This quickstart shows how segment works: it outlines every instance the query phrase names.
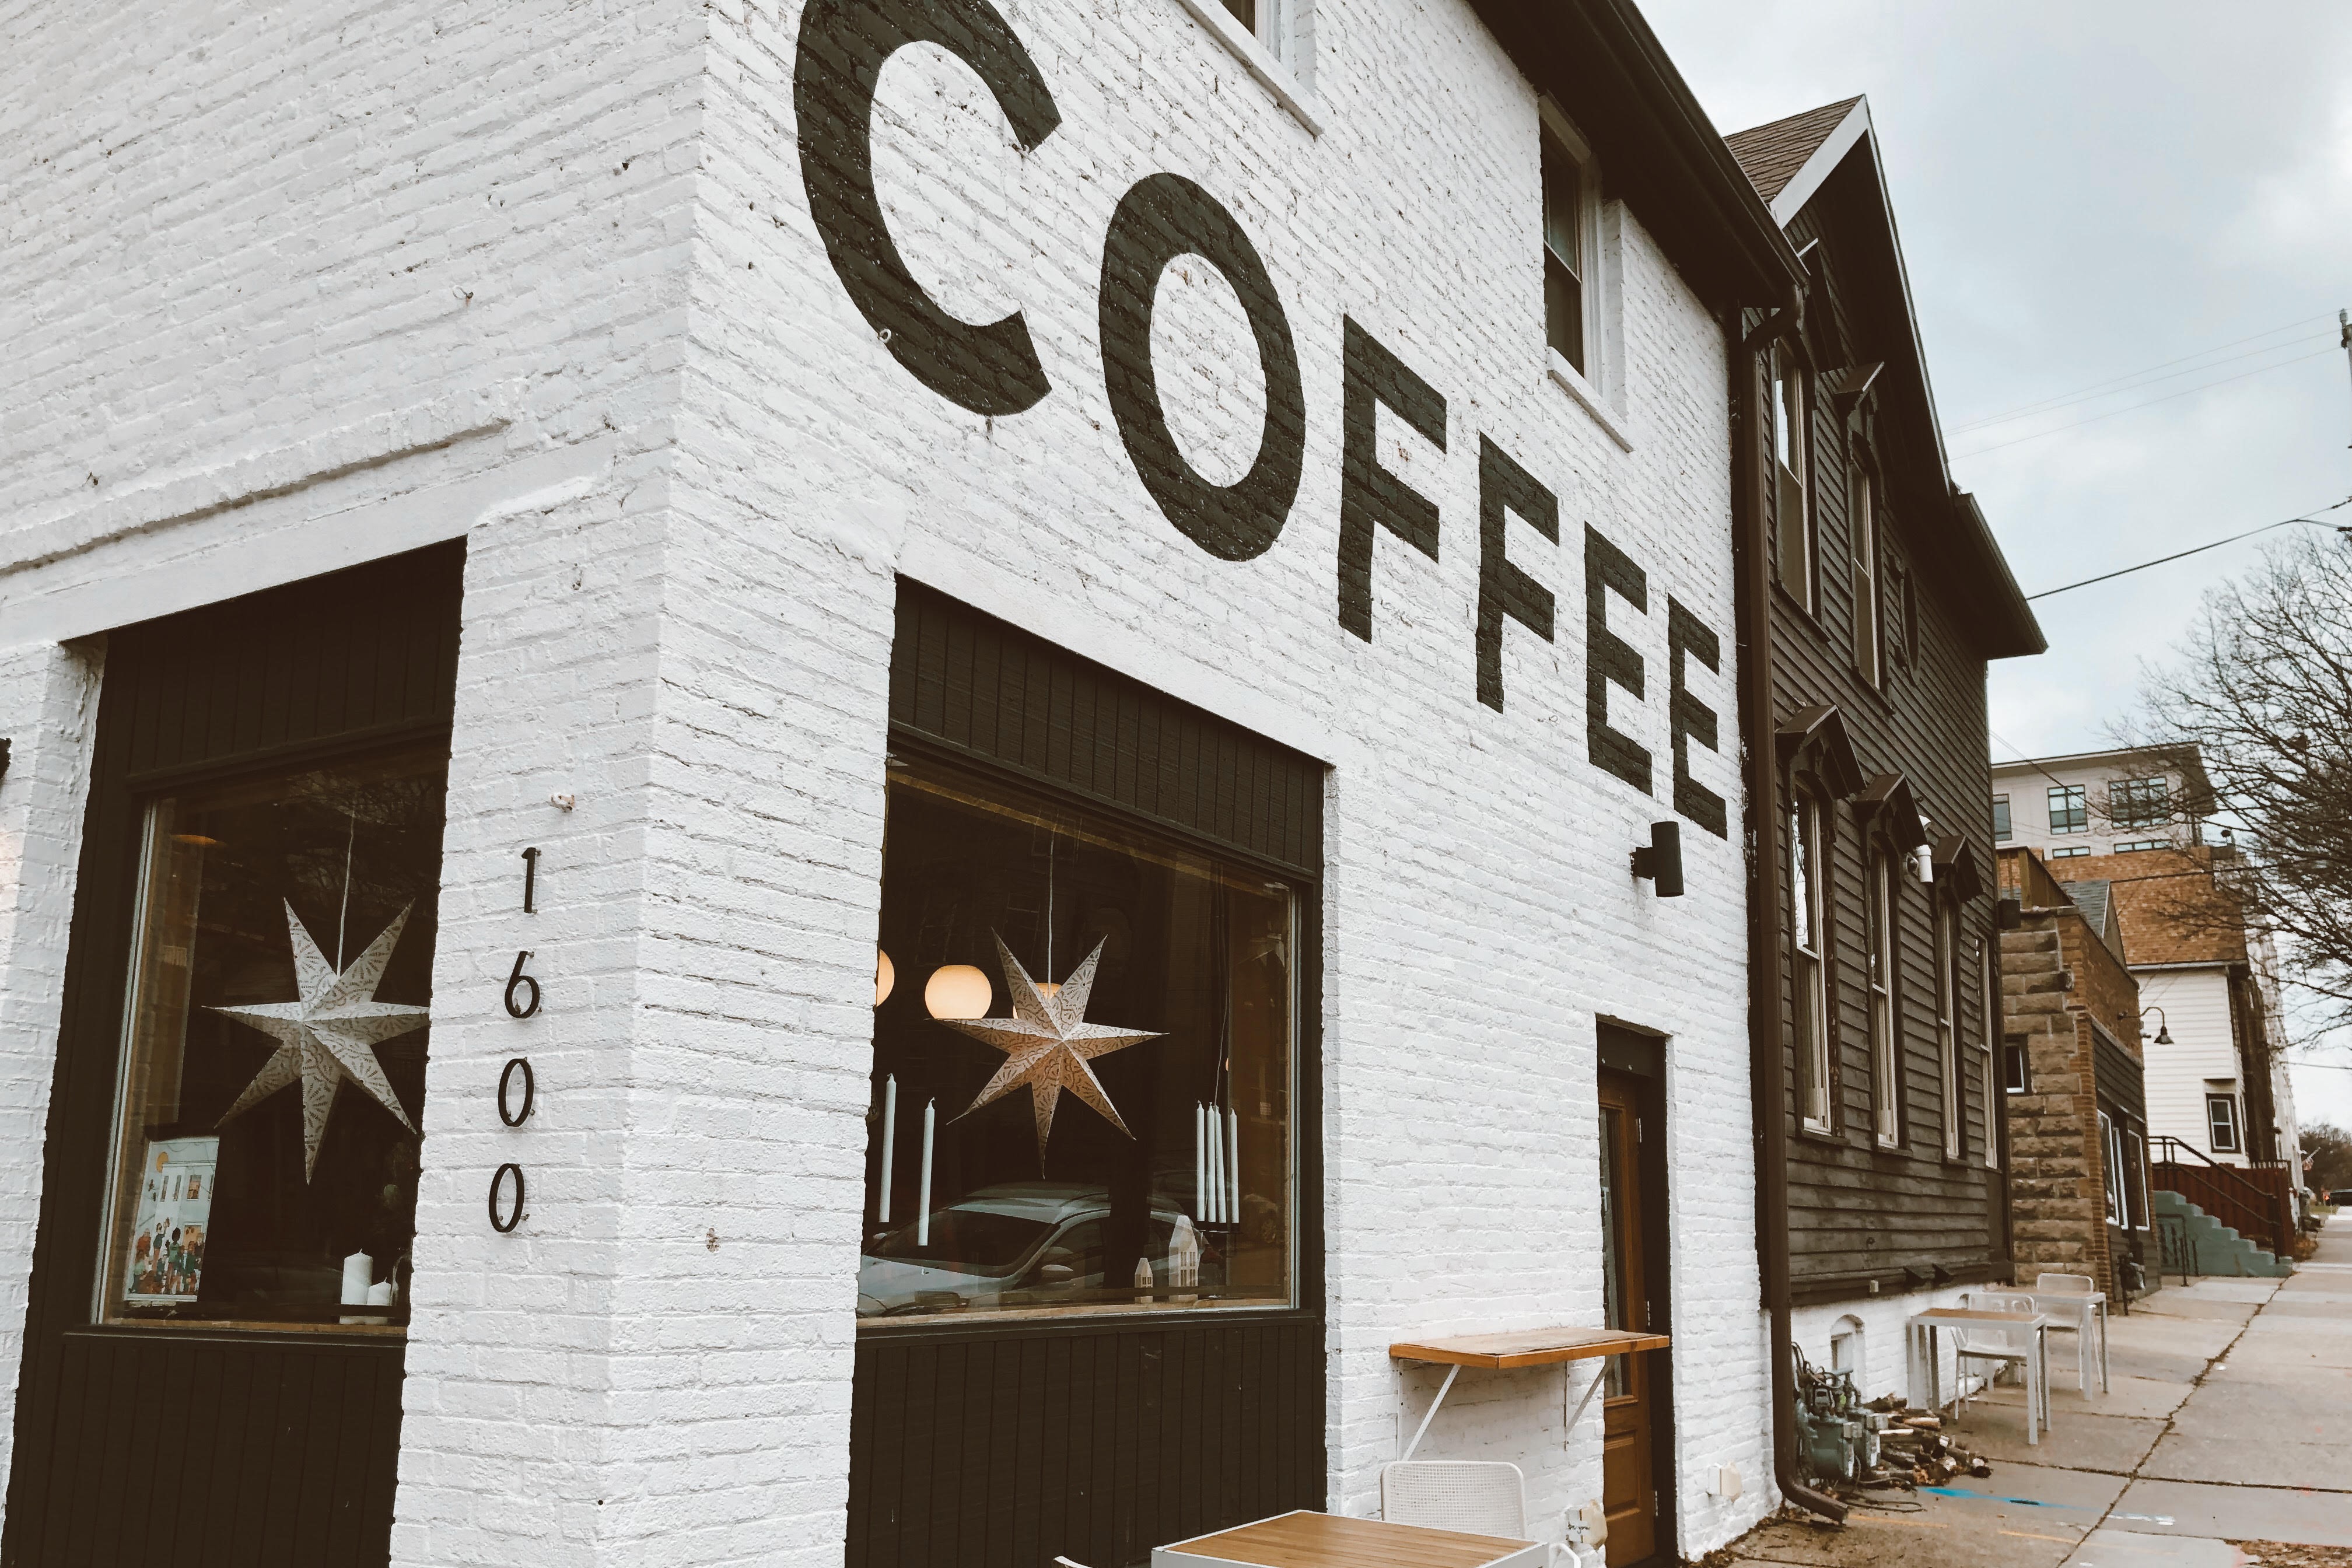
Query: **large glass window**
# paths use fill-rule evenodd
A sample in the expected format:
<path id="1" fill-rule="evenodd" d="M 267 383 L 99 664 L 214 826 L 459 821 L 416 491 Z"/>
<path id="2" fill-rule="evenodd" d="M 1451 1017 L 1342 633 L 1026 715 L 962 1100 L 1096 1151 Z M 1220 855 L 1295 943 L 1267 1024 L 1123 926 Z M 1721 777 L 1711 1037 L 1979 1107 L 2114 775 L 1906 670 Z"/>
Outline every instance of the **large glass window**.
<path id="1" fill-rule="evenodd" d="M 2165 825 L 2170 818 L 2168 781 L 2162 776 L 2149 778 L 2116 781 L 2110 785 L 2110 815 L 2116 828 L 2143 828 Z"/>
<path id="2" fill-rule="evenodd" d="M 1991 938 L 1979 937 L 1978 946 L 1978 964 L 1980 981 L 1980 1009 L 1979 1061 L 1980 1089 L 1984 1110 L 1984 1164 L 1998 1169 L 2000 1163 L 2000 1141 L 1997 1120 L 2002 1095 L 1996 1086 L 1995 1033 L 2000 1015 L 2000 994 Z"/>
<path id="3" fill-rule="evenodd" d="M 1900 1143 L 1900 1062 L 1894 994 L 1895 952 L 1894 925 L 1895 904 L 1893 858 L 1880 847 L 1872 856 L 1866 904 L 1868 954 L 1869 1025 L 1872 1047 L 1875 1135 L 1879 1146 L 1892 1149 Z"/>
<path id="4" fill-rule="evenodd" d="M 2053 785 L 2047 791 L 2050 830 L 2053 834 L 2069 834 L 2087 831 L 2086 787 L 2083 785 Z"/>
<path id="5" fill-rule="evenodd" d="M 2123 1178 L 2121 1143 L 2109 1114 L 2103 1110 L 2096 1113 L 2105 1173 L 2105 1212 L 2106 1222 L 2113 1226 L 2125 1224 L 2126 1208 L 2123 1194 Z"/>
<path id="6" fill-rule="evenodd" d="M 1818 804 L 1810 795 L 1795 794 L 1789 825 L 1798 1067 L 1802 1120 L 1808 1129 L 1825 1131 L 1831 1125 L 1831 1080 L 1823 951 L 1823 916 L 1821 872 L 1821 815 Z"/>
<path id="7" fill-rule="evenodd" d="M 1998 795 L 1992 797 L 1993 819 L 1993 837 L 1999 841 L 2006 841 L 2012 836 L 2012 827 L 2009 795 Z"/>
<path id="8" fill-rule="evenodd" d="M 319 1326 L 393 1331 L 406 1322 L 446 780 L 446 754 L 437 749 L 252 775 L 149 802 L 97 1314 L 106 1322 Z"/>
<path id="9" fill-rule="evenodd" d="M 862 1320 L 1000 1317 L 1290 1304 L 1295 1273 L 1294 1069 L 1297 897 L 1286 882 L 1133 825 L 926 763 L 900 763 L 890 773 L 882 893 L 864 1248 L 857 1310 Z"/>

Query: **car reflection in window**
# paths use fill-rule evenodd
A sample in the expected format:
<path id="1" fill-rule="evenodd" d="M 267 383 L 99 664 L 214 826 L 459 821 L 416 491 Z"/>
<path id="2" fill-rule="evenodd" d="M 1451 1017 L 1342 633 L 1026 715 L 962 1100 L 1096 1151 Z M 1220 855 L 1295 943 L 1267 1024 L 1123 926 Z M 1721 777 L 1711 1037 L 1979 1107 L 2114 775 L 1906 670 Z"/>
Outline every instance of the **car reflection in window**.
<path id="1" fill-rule="evenodd" d="M 857 1313 L 865 1318 L 972 1309 L 1038 1307 L 1117 1300 L 1140 1293 L 1140 1281 L 1115 1268 L 1108 1248 L 1112 1200 L 1105 1187 L 1042 1182 L 1003 1184 L 982 1188 L 931 1215 L 927 1244 L 918 1243 L 919 1226 L 911 1222 L 869 1241 L 862 1262 Z M 1155 1196 L 1140 1257 L 1151 1266 L 1156 1289 L 1174 1283 L 1170 1266 L 1180 1224 L 1189 1232 L 1192 1224 L 1173 1202 Z M 1204 1262 L 1218 1255 L 1200 1237 Z"/>

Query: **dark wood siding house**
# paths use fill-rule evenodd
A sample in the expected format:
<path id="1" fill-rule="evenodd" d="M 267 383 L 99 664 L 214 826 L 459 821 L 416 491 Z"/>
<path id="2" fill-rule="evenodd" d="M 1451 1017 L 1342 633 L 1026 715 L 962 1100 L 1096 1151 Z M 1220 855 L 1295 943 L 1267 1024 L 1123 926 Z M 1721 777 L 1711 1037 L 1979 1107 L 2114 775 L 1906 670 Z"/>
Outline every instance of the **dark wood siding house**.
<path id="1" fill-rule="evenodd" d="M 1811 282 L 1801 305 L 1747 317 L 1752 384 L 1735 388 L 1748 434 L 1746 658 L 1766 653 L 1747 679 L 1756 883 L 1751 906 L 1759 921 L 1757 1006 L 1760 1225 L 1767 1287 L 1807 1359 L 1852 1367 L 1867 1394 L 1902 1386 L 1906 1316 L 2010 1274 L 1994 1035 L 1986 1004 L 1999 984 L 1985 689 L 1988 660 L 2042 652 L 2045 643 L 1973 500 L 1950 478 L 1866 100 L 1857 98 L 1730 136 L 1729 143 L 1808 265 Z"/>

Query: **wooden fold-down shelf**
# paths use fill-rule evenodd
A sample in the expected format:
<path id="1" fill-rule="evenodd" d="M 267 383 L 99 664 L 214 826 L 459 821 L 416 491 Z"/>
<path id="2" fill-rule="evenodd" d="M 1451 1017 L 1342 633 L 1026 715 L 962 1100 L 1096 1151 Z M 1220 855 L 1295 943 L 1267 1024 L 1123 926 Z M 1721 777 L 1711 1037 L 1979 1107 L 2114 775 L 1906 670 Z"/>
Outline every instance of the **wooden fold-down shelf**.
<path id="1" fill-rule="evenodd" d="M 1389 1354 L 1396 1361 L 1503 1370 L 1550 1364 L 1665 1348 L 1671 1343 L 1667 1334 L 1620 1330 L 1564 1327 L 1499 1333 L 1469 1335 L 1391 1343 Z"/>

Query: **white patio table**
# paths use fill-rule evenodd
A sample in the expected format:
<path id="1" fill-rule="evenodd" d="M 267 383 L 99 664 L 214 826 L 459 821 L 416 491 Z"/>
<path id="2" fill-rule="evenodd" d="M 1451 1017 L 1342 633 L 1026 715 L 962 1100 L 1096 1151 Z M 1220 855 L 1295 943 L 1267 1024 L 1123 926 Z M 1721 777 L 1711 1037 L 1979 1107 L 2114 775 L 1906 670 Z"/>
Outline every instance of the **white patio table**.
<path id="1" fill-rule="evenodd" d="M 2039 1445 L 2038 1426 L 2049 1424 L 2046 1344 L 2047 1315 L 1988 1310 L 1970 1308 L 1937 1308 L 1914 1314 L 1908 1320 L 1906 1336 L 1906 1399 L 1914 1407 L 1940 1412 L 1942 1405 L 1937 1336 L 1943 1331 L 1964 1336 L 1972 1327 L 2021 1326 L 2027 1328 L 2025 1359 L 2029 1445 Z"/>
<path id="2" fill-rule="evenodd" d="M 1541 1543 L 1299 1510 L 1152 1550 L 1151 1568 L 1542 1568 L 1551 1549 Z"/>

